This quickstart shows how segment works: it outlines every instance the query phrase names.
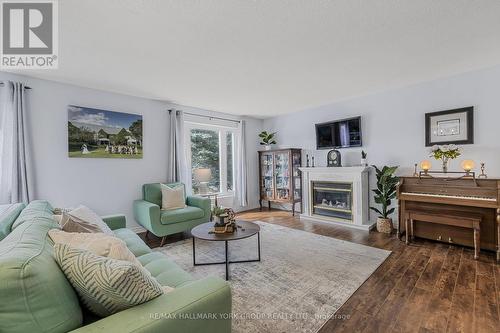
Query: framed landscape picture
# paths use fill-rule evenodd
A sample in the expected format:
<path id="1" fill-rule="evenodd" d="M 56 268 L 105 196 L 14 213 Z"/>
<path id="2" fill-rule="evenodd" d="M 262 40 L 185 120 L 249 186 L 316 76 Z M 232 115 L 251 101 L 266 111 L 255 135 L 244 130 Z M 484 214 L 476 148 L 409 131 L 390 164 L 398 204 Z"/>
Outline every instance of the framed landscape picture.
<path id="1" fill-rule="evenodd" d="M 68 105 L 68 141 L 69 157 L 86 158 L 117 158 L 138 159 L 142 158 L 143 122 L 141 115 L 103 110 L 78 106 Z"/>
<path id="2" fill-rule="evenodd" d="M 473 106 L 464 108 L 428 113 L 425 114 L 426 146 L 453 144 L 473 144 L 474 140 L 473 131 L 474 125 L 473 120 Z"/>

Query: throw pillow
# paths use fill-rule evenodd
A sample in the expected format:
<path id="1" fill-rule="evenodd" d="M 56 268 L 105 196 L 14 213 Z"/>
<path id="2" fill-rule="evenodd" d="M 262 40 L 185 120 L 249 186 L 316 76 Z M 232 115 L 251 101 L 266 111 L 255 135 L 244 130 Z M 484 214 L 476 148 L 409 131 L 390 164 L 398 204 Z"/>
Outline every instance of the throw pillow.
<path id="1" fill-rule="evenodd" d="M 128 262 L 95 255 L 89 251 L 73 248 L 65 244 L 55 244 L 54 249 L 55 259 L 71 284 L 76 290 L 85 306 L 92 312 L 101 317 L 105 317 L 120 311 L 142 304 L 163 294 L 162 286 L 151 276 L 146 273 L 144 268 Z"/>
<path id="2" fill-rule="evenodd" d="M 55 244 L 66 244 L 74 248 L 85 250 L 87 250 L 99 256 L 101 256 L 119 260 L 123 260 L 142 266 L 135 256 L 128 248 L 123 240 L 103 233 L 73 233 L 65 232 L 57 229 L 53 229 L 48 232 L 48 234 Z"/>
<path id="3" fill-rule="evenodd" d="M 114 237 L 114 234 L 104 221 L 94 212 L 86 206 L 81 205 L 75 209 L 74 209 L 69 212 L 63 212 L 60 224 L 63 231 L 70 232 L 75 232 L 92 233 L 101 232 L 109 235 Z"/>
<path id="4" fill-rule="evenodd" d="M 171 185 L 161 184 L 162 198 L 162 210 L 170 210 L 182 208 L 186 207 L 185 201 L 184 184 L 173 184 Z"/>

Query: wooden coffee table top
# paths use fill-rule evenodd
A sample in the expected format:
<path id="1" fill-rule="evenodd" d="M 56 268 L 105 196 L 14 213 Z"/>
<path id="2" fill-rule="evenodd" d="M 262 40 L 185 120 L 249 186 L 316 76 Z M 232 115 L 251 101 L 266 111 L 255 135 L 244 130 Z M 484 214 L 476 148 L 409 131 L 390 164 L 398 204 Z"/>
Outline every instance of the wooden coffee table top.
<path id="1" fill-rule="evenodd" d="M 237 230 L 233 233 L 217 234 L 208 232 L 213 231 L 214 222 L 208 222 L 194 227 L 191 231 L 192 236 L 199 239 L 211 241 L 226 241 L 243 239 L 252 236 L 256 234 L 260 231 L 260 227 L 256 223 L 245 221 L 241 221 L 237 220 L 236 225 L 238 226 Z"/>

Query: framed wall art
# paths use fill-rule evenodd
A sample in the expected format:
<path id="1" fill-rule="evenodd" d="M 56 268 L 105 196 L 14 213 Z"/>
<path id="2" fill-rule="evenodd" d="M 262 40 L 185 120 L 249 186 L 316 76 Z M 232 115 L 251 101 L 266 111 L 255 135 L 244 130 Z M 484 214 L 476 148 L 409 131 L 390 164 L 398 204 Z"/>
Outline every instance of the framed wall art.
<path id="1" fill-rule="evenodd" d="M 115 158 L 138 159 L 142 158 L 142 149 L 143 127 L 141 115 L 104 110 L 92 108 L 70 105 L 68 108 L 68 151 L 69 157 L 88 158 Z"/>
<path id="2" fill-rule="evenodd" d="M 473 107 L 462 108 L 442 111 L 425 114 L 426 146 L 453 144 L 474 144 L 474 138 L 473 127 L 474 129 Z"/>

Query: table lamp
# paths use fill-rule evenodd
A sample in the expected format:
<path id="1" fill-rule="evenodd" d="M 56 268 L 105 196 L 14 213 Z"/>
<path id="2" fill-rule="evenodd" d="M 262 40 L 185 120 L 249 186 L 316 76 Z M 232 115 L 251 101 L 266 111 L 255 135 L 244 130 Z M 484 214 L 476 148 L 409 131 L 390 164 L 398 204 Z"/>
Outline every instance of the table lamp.
<path id="1" fill-rule="evenodd" d="M 422 161 L 420 165 L 423 171 L 424 171 L 424 175 L 428 175 L 428 171 L 430 170 L 431 166 L 431 162 L 427 160 L 423 160 L 425 161 Z"/>
<path id="2" fill-rule="evenodd" d="M 470 176 L 470 172 L 474 169 L 475 165 L 474 161 L 470 160 L 466 160 L 462 161 L 461 165 L 463 169 L 466 173 L 466 176 Z"/>
<path id="3" fill-rule="evenodd" d="M 208 184 L 212 178 L 211 171 L 211 169 L 207 168 L 199 168 L 194 170 L 194 180 L 199 183 L 199 194 L 205 194 L 209 193 L 209 191 Z"/>

